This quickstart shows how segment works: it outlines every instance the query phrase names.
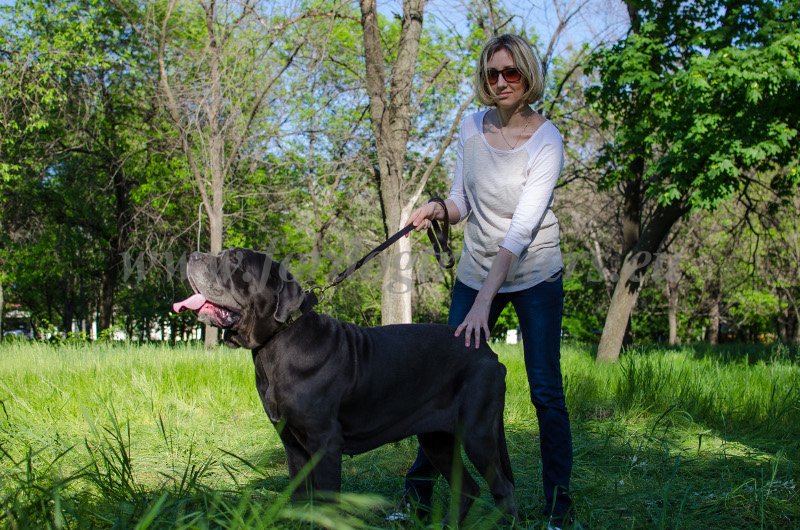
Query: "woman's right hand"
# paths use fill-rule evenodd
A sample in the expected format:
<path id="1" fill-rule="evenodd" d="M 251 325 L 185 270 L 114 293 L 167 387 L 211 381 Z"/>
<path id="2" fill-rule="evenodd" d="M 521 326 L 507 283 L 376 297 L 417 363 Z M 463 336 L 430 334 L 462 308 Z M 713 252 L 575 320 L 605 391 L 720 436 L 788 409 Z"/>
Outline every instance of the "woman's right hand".
<path id="1" fill-rule="evenodd" d="M 410 214 L 407 225 L 412 223 L 417 231 L 427 230 L 431 225 L 431 220 L 438 218 L 441 208 L 436 202 L 428 202 Z M 409 233 L 405 235 L 408 237 Z"/>

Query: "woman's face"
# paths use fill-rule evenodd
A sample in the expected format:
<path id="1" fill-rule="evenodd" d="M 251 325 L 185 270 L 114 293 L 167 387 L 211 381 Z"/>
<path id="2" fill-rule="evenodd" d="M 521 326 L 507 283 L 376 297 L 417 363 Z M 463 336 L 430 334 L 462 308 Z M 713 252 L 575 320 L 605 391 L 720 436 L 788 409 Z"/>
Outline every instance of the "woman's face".
<path id="1" fill-rule="evenodd" d="M 493 77 L 492 73 L 507 71 L 510 78 L 519 77 L 514 75 L 515 70 L 508 73 L 508 69 L 516 69 L 516 66 L 510 53 L 504 48 L 500 48 L 490 57 L 487 63 L 487 81 L 491 90 L 495 95 L 496 107 L 510 110 L 517 108 L 521 103 L 527 87 L 524 79 L 520 77 L 515 81 L 509 81 L 504 74 L 497 75 L 496 83 L 492 84 Z"/>

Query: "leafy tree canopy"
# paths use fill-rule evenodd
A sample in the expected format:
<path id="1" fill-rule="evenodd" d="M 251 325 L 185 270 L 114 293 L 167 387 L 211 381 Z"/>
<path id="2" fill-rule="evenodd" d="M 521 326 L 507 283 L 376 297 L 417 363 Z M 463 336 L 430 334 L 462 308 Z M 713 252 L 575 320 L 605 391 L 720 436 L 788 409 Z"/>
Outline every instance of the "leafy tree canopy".
<path id="1" fill-rule="evenodd" d="M 797 0 L 771 1 L 750 1 L 708 0 L 699 2 L 638 2 L 632 5 L 632 32 L 617 44 L 596 54 L 591 62 L 599 73 L 600 84 L 590 91 L 590 101 L 615 131 L 612 140 L 605 146 L 603 162 L 609 167 L 603 183 L 608 187 L 626 179 L 641 178 L 647 195 L 662 204 L 684 199 L 694 208 L 712 209 L 732 194 L 746 192 L 755 172 L 770 172 L 773 176 L 769 187 L 782 196 L 800 181 L 797 165 L 800 88 L 800 4 Z"/>

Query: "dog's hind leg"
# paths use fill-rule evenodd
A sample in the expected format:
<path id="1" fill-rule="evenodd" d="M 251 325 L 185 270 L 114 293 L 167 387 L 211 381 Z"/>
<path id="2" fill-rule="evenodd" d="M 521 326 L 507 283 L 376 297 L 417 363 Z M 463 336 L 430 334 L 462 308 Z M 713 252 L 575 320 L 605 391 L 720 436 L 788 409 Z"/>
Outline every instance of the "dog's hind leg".
<path id="1" fill-rule="evenodd" d="M 460 443 L 458 444 L 455 436 L 449 433 L 442 432 L 418 434 L 419 442 L 429 459 L 447 480 L 450 486 L 452 495 L 459 494 L 458 517 L 460 522 L 464 520 L 470 508 L 480 491 L 479 486 L 464 466 L 461 457 Z"/>
<path id="2" fill-rule="evenodd" d="M 496 436 L 488 436 L 483 439 L 476 437 L 471 437 L 465 440 L 465 451 L 469 459 L 485 479 L 498 509 L 512 519 L 518 519 L 518 514 L 514 496 L 514 483 L 503 430 L 502 419 L 498 423 Z"/>
<path id="3" fill-rule="evenodd" d="M 505 370 L 498 370 L 494 378 L 487 378 L 482 385 L 475 385 L 471 388 L 479 388 L 483 391 L 476 391 L 471 397 L 473 406 L 467 408 L 464 420 L 465 431 L 471 433 L 464 441 L 464 448 L 468 458 L 485 479 L 498 508 L 512 519 L 517 519 L 518 515 L 514 497 L 514 481 L 504 432 L 503 417 L 505 384 L 504 380 Z"/>

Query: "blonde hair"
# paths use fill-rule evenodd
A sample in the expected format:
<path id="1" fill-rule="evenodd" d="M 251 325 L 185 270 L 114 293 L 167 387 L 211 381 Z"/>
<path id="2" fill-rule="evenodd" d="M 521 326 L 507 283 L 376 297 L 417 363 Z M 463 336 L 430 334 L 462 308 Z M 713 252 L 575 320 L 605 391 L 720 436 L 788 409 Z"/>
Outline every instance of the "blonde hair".
<path id="1" fill-rule="evenodd" d="M 474 81 L 476 95 L 481 104 L 489 106 L 496 106 L 495 94 L 489 85 L 487 77 L 488 73 L 487 63 L 498 50 L 505 49 L 512 57 L 515 67 L 519 70 L 526 85 L 526 91 L 523 96 L 523 103 L 531 104 L 541 99 L 544 92 L 544 80 L 541 62 L 528 41 L 517 35 L 511 34 L 504 34 L 491 38 L 485 45 L 481 53 L 476 70 Z"/>

